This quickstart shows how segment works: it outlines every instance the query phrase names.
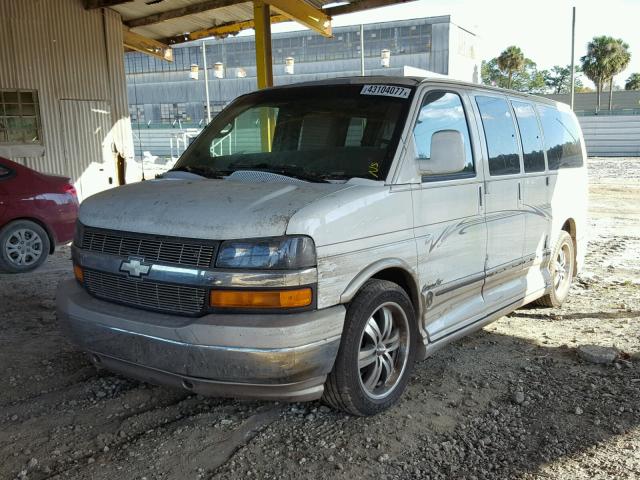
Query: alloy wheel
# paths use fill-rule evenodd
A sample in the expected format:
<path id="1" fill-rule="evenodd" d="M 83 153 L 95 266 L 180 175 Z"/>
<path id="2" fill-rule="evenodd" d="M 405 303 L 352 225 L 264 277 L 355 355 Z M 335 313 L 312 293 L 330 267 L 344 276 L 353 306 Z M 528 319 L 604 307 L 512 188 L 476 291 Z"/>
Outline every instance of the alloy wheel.
<path id="1" fill-rule="evenodd" d="M 5 252 L 7 257 L 14 265 L 22 267 L 32 265 L 37 262 L 42 255 L 43 251 L 43 241 L 39 234 L 32 230 L 28 229 L 18 229 L 11 233 L 5 243 Z"/>
<path id="2" fill-rule="evenodd" d="M 409 352 L 410 338 L 409 322 L 403 309 L 397 304 L 393 302 L 388 302 L 377 308 L 368 320 L 362 333 L 358 358 L 358 366 L 360 377 L 360 384 L 367 395 L 375 399 L 380 399 L 389 395 L 398 384 L 406 367 Z"/>
<path id="3" fill-rule="evenodd" d="M 554 287 L 557 292 L 560 291 L 566 287 L 570 281 L 572 273 L 571 272 L 572 265 L 571 264 L 571 253 L 568 244 L 563 244 L 559 251 L 554 264 Z"/>

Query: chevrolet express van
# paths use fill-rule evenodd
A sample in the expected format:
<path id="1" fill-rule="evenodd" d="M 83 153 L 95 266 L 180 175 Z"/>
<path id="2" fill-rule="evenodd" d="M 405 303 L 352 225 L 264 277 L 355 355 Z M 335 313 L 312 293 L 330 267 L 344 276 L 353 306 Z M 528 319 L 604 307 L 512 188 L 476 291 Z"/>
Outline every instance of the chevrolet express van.
<path id="1" fill-rule="evenodd" d="M 272 88 L 241 96 L 220 113 L 188 148 L 171 171 L 159 178 L 102 192 L 82 202 L 72 253 L 75 279 L 62 282 L 57 293 L 58 316 L 73 340 L 101 367 L 149 382 L 182 388 L 205 395 L 298 401 L 318 399 L 354 415 L 371 415 L 390 407 L 402 394 L 414 364 L 450 342 L 532 301 L 545 306 L 561 306 L 584 259 L 587 185 L 584 143 L 578 122 L 567 106 L 542 98 L 499 89 L 445 80 L 384 77 L 355 77 Z"/>

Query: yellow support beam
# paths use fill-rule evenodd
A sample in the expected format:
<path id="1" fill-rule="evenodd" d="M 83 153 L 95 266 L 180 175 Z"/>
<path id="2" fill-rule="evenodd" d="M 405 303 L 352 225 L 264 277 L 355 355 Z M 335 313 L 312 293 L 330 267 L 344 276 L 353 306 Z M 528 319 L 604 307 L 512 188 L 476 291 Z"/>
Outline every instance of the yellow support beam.
<path id="1" fill-rule="evenodd" d="M 274 8 L 278 12 L 286 16 L 290 19 L 303 25 L 319 33 L 324 36 L 328 37 L 332 37 L 331 17 L 321 10 L 301 0 L 262 0 Z"/>
<path id="2" fill-rule="evenodd" d="M 164 40 L 169 44 L 173 44 L 212 37 L 226 37 L 230 35 L 235 35 L 243 30 L 255 28 L 255 19 L 237 22 L 230 22 L 207 28 L 198 30 L 166 39 Z M 280 23 L 290 21 L 289 17 L 279 14 L 271 15 L 271 23 Z"/>
<path id="3" fill-rule="evenodd" d="M 133 32 L 124 27 L 123 28 L 123 43 L 125 47 L 134 50 L 153 56 L 166 61 L 173 62 L 173 52 L 172 48 L 165 44 L 153 39 L 148 38 Z"/>
<path id="4" fill-rule="evenodd" d="M 254 1 L 254 20 L 256 53 L 257 83 L 259 89 L 267 88 L 273 85 L 272 58 L 271 33 L 270 8 L 268 4 L 259 0 Z"/>

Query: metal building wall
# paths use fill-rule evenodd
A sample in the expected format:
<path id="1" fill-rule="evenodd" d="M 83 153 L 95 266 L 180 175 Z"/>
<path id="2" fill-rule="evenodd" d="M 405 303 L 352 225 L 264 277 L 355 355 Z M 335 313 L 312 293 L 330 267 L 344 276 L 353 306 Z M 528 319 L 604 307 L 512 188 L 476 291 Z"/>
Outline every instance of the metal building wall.
<path id="1" fill-rule="evenodd" d="M 192 125 L 204 120 L 205 93 L 203 74 L 197 82 L 189 78 L 188 62 L 202 63 L 201 58 L 200 41 L 188 44 L 176 46 L 174 53 L 181 60 L 169 66 L 148 58 L 146 65 L 136 60 L 141 54 L 134 52 L 127 54 L 126 64 L 129 72 L 127 78 L 130 104 L 143 107 L 144 117 L 140 122 L 142 127 L 148 122 L 160 124 L 160 104 L 183 104 Z M 401 28 L 430 26 L 430 45 L 420 52 L 421 44 L 396 44 L 397 39 L 385 37 L 382 45 L 392 49 L 390 69 L 381 67 L 379 54 L 365 57 L 365 68 L 367 75 L 402 75 L 403 66 L 410 66 L 440 74 L 452 74 L 453 70 L 460 75 L 451 77 L 469 81 L 473 79 L 473 65 L 469 65 L 465 57 L 463 67 L 456 64 L 461 55 L 452 55 L 450 41 L 451 28 L 460 28 L 450 22 L 450 15 L 399 21 L 383 22 L 365 25 L 365 52 L 373 34 L 383 29 L 397 32 Z M 274 85 L 280 85 L 345 76 L 360 75 L 359 45 L 344 46 L 352 49 L 350 58 L 337 58 L 329 60 L 301 61 L 300 58 L 309 58 L 304 52 L 304 40 L 311 37 L 308 31 L 297 31 L 273 34 L 274 54 L 281 58 L 296 48 L 301 55 L 296 58 L 294 75 L 284 73 L 284 63 L 274 61 Z M 253 63 L 241 65 L 246 78 L 237 78 L 238 67 L 228 65 L 238 65 L 229 52 L 238 51 L 238 45 L 250 45 L 254 39 L 250 36 L 207 41 L 207 55 L 210 70 L 216 61 L 222 61 L 225 66 L 225 78 L 217 80 L 211 71 L 209 77 L 210 100 L 215 111 L 238 96 L 256 89 L 256 70 Z M 347 33 L 359 32 L 359 26 L 337 27 L 334 32 L 338 39 Z M 282 39 L 299 40 L 296 47 L 286 48 Z M 136 136 L 136 150 L 144 150 Z M 190 50 L 189 55 L 176 53 Z M 192 55 L 194 48 L 199 52 L 196 56 Z M 332 40 L 323 39 L 329 46 Z M 165 65 L 172 70 L 164 70 Z M 134 121 L 134 129 L 139 126 Z M 335 40 L 343 43 L 347 40 Z"/>
<path id="2" fill-rule="evenodd" d="M 112 155 L 102 154 L 100 158 L 73 158 L 65 154 L 64 137 L 61 104 L 62 100 L 103 101 L 109 106 L 112 122 L 109 132 L 104 132 L 104 142 L 111 139 L 125 156 L 132 151 L 131 141 L 127 136 L 128 111 L 124 70 L 121 20 L 118 14 L 109 10 L 85 10 L 80 0 L 1 0 L 0 5 L 0 88 L 37 90 L 42 128 L 42 147 L 28 147 L 33 152 L 31 156 L 13 159 L 39 171 L 71 176 L 72 171 L 78 171 L 77 162 L 92 162 L 113 163 Z M 82 128 L 82 123 L 69 124 L 66 128 Z"/>

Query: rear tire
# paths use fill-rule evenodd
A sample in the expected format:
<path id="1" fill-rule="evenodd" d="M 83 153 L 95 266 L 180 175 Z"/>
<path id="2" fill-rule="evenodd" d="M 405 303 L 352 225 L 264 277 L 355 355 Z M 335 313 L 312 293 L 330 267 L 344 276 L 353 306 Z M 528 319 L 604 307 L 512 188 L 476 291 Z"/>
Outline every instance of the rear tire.
<path id="1" fill-rule="evenodd" d="M 573 241 L 570 235 L 565 231 L 561 231 L 559 238 L 551 254 L 548 267 L 551 275 L 551 291 L 540 298 L 532 302 L 533 305 L 543 307 L 556 308 L 560 307 L 567 298 L 572 281 L 575 268 L 575 251 Z"/>
<path id="2" fill-rule="evenodd" d="M 332 371 L 326 380 L 323 401 L 333 407 L 354 415 L 363 416 L 373 415 L 385 410 L 395 403 L 403 393 L 410 376 L 415 359 L 418 338 L 414 308 L 406 292 L 395 283 L 384 280 L 372 279 L 366 283 L 348 307 L 339 351 Z"/>
<path id="3" fill-rule="evenodd" d="M 11 273 L 20 273 L 33 270 L 40 266 L 46 259 L 48 255 L 50 247 L 50 241 L 47 233 L 41 226 L 34 222 L 27 220 L 17 220 L 6 225 L 0 231 L 0 271 Z"/>

